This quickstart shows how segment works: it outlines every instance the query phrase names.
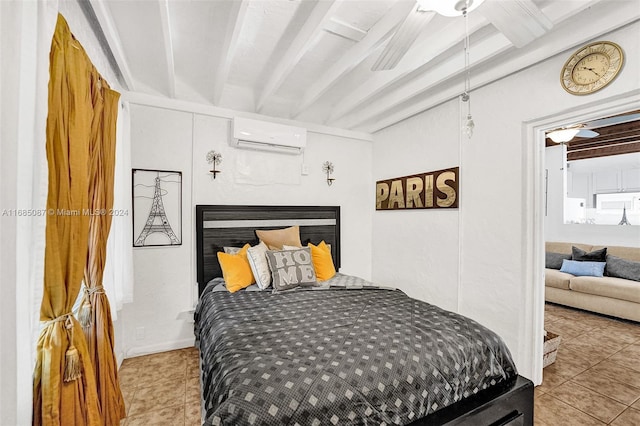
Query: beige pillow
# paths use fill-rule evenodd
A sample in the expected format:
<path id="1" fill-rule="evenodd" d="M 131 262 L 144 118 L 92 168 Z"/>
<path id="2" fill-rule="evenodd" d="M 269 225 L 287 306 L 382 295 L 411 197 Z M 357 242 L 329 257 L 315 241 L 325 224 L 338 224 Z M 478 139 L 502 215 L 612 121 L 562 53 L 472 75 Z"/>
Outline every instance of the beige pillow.
<path id="1" fill-rule="evenodd" d="M 299 226 L 293 226 L 288 228 L 273 230 L 255 230 L 256 234 L 260 240 L 266 244 L 271 250 L 281 250 L 284 245 L 299 247 L 298 248 L 302 247 L 300 239 Z"/>

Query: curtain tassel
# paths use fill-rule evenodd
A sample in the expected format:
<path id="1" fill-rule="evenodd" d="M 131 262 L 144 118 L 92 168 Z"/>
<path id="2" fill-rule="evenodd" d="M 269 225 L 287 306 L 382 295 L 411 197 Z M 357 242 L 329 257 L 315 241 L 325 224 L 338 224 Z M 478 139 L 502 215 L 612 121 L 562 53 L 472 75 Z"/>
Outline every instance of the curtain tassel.
<path id="1" fill-rule="evenodd" d="M 90 298 L 86 292 L 83 298 L 83 302 L 79 310 L 78 315 L 78 320 L 82 327 L 86 329 L 90 327 L 92 323 L 92 307 L 91 303 Z"/>
<path id="2" fill-rule="evenodd" d="M 78 350 L 76 348 L 73 343 L 74 335 L 72 315 L 68 315 L 65 324 L 67 330 L 69 341 L 69 346 L 65 353 L 65 365 L 63 378 L 64 382 L 74 381 L 82 376 L 82 367 Z"/>
<path id="3" fill-rule="evenodd" d="M 76 380 L 82 376 L 82 369 L 79 354 L 75 346 L 71 345 L 67 350 L 65 354 L 65 363 L 64 378 L 64 382 L 68 382 Z"/>

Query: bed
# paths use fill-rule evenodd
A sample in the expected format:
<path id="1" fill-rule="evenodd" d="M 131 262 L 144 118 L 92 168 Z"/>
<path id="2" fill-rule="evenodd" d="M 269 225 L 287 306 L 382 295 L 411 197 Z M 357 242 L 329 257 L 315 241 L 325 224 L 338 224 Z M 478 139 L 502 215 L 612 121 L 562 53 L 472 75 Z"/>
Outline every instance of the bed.
<path id="1" fill-rule="evenodd" d="M 341 274 L 317 286 L 282 292 L 258 291 L 251 287 L 233 294 L 226 291 L 216 253 L 226 247 L 257 243 L 255 229 L 274 229 L 294 225 L 299 225 L 302 244 L 324 241 L 329 244 L 336 271 L 340 269 L 340 208 L 335 206 L 222 206 L 200 205 L 196 207 L 197 272 L 200 297 L 195 316 L 195 335 L 200 354 L 203 425 L 271 424 L 276 425 L 400 424 L 405 425 L 533 425 L 533 387 L 531 382 L 517 374 L 508 349 L 494 333 L 469 319 L 427 303 L 410 298 L 399 290 L 377 286 L 359 278 Z"/>

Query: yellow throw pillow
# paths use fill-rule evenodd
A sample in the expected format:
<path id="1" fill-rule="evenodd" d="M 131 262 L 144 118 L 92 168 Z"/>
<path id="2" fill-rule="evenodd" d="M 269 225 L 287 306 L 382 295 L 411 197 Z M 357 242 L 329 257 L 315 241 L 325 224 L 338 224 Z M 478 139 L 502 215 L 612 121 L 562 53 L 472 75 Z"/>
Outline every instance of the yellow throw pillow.
<path id="1" fill-rule="evenodd" d="M 251 246 L 247 244 L 236 254 L 227 254 L 222 252 L 218 252 L 217 255 L 228 291 L 232 293 L 247 287 L 256 282 L 255 281 L 247 256 L 247 251 Z"/>
<path id="2" fill-rule="evenodd" d="M 332 258 L 330 247 L 323 241 L 317 246 L 310 243 L 308 245 L 311 251 L 312 260 L 318 281 L 324 281 L 333 277 L 336 273 L 335 267 Z"/>
<path id="3" fill-rule="evenodd" d="M 271 250 L 281 250 L 284 245 L 294 246 L 299 248 L 303 247 L 300 240 L 299 226 L 293 226 L 288 228 L 273 230 L 257 230 L 255 231 L 258 238 L 268 246 Z"/>

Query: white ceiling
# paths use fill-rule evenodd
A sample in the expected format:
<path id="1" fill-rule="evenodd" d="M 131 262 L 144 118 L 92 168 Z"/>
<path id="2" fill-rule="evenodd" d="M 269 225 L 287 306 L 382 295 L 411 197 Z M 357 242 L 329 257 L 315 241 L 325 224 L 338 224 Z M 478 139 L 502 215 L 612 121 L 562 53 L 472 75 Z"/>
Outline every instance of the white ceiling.
<path id="1" fill-rule="evenodd" d="M 121 84 L 132 91 L 249 112 L 360 131 L 373 132 L 458 96 L 463 90 L 463 44 L 465 28 L 463 17 L 449 18 L 437 15 L 427 23 L 408 52 L 392 71 L 371 71 L 371 67 L 397 27 L 416 4 L 411 0 L 89 0 L 121 75 Z M 471 78 L 472 88 L 482 86 L 640 19 L 640 0 L 487 0 L 469 15 Z"/>

